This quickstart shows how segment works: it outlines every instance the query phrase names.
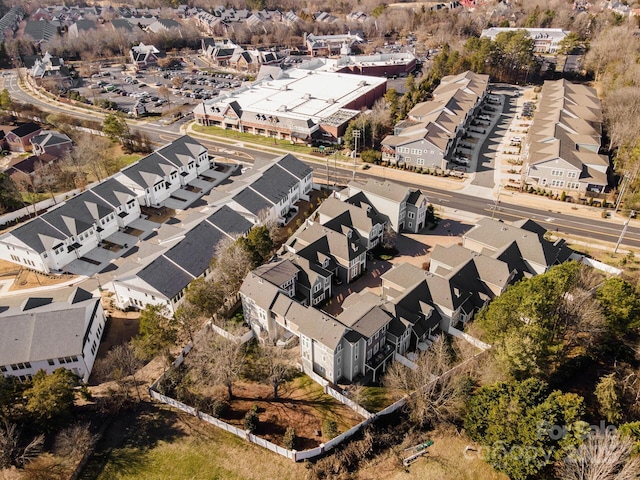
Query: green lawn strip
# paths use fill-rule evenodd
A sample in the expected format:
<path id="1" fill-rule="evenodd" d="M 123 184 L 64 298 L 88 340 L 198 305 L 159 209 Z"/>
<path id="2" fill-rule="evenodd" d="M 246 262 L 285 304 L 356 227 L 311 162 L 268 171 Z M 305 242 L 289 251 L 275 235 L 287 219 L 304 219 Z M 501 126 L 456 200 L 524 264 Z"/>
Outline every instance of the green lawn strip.
<path id="1" fill-rule="evenodd" d="M 142 154 L 125 154 L 116 158 L 116 165 L 118 166 L 118 170 L 119 170 L 127 166 L 132 164 L 142 158 Z"/>
<path id="2" fill-rule="evenodd" d="M 80 479 L 114 480 L 233 479 L 262 480 L 266 478 L 295 479 L 303 477 L 303 466 L 285 458 L 254 445 L 195 418 L 158 405 L 147 405 L 143 413 L 136 415 L 125 415 L 112 423 Z"/>
<path id="3" fill-rule="evenodd" d="M 219 127 L 211 126 L 205 126 L 193 123 L 193 130 L 199 133 L 215 136 L 221 139 L 244 141 L 269 147 L 283 149 L 298 153 L 307 154 L 313 154 L 313 148 L 305 145 L 291 144 L 290 140 L 279 140 L 268 137 L 230 130 L 226 130 Z"/>
<path id="4" fill-rule="evenodd" d="M 363 397 L 362 404 L 363 408 L 372 413 L 378 412 L 384 409 L 393 403 L 393 399 L 391 398 L 389 390 L 387 388 L 375 386 L 368 386 L 364 388 L 362 396 Z"/>

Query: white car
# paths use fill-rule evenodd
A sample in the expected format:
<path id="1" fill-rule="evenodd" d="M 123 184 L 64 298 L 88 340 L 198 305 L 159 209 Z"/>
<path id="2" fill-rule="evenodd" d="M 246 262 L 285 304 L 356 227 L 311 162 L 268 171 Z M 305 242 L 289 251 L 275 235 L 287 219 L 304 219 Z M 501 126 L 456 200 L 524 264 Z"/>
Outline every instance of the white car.
<path id="1" fill-rule="evenodd" d="M 521 142 L 522 140 L 523 139 L 519 136 L 515 136 L 510 139 L 514 142 Z"/>
<path id="2" fill-rule="evenodd" d="M 488 115 L 479 115 L 479 117 L 478 118 L 482 120 L 487 120 L 487 121 L 491 120 L 491 117 Z"/>

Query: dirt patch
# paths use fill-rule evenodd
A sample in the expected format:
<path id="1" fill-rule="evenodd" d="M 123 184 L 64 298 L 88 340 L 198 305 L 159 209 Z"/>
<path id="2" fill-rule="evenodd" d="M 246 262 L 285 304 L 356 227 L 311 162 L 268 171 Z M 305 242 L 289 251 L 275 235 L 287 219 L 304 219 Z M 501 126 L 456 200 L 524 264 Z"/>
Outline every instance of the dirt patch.
<path id="1" fill-rule="evenodd" d="M 38 287 L 51 286 L 60 284 L 76 278 L 77 276 L 68 274 L 54 275 L 48 275 L 28 270 L 21 269 L 15 277 L 13 284 L 9 287 L 9 291 L 18 291 L 22 289 L 26 289 Z"/>
<path id="2" fill-rule="evenodd" d="M 364 420 L 351 409 L 341 404 L 323 392 L 321 387 L 306 377 L 299 377 L 281 387 L 278 400 L 274 400 L 272 389 L 267 385 L 249 382 L 237 382 L 234 386 L 234 398 L 230 403 L 230 408 L 221 419 L 240 428 L 244 428 L 244 415 L 256 405 L 258 409 L 259 424 L 255 434 L 281 446 L 283 436 L 287 428 L 291 426 L 295 428 L 297 441 L 296 448 L 302 450 L 317 447 L 320 443 L 330 440 L 321 434 L 323 421 L 328 418 L 336 420 L 340 432 L 347 430 Z"/>
<path id="3" fill-rule="evenodd" d="M 147 216 L 149 221 L 157 223 L 163 223 L 174 215 L 175 215 L 175 210 L 165 207 L 156 208 L 150 207 L 141 207 L 141 213 Z"/>

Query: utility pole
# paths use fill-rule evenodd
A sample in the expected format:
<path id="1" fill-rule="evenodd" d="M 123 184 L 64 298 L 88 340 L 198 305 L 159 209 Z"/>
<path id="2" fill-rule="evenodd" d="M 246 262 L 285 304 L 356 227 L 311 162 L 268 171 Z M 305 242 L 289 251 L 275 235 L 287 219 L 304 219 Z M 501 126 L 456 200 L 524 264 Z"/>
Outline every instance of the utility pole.
<path id="1" fill-rule="evenodd" d="M 503 185 L 501 184 L 499 184 L 498 188 L 497 197 L 494 203 L 494 206 L 493 206 L 491 218 L 493 219 L 495 214 L 496 209 L 499 202 L 501 191 Z"/>
<path id="2" fill-rule="evenodd" d="M 359 137 L 360 139 L 361 131 L 357 129 L 353 129 L 353 136 L 355 143 L 354 158 L 354 162 L 353 179 L 355 180 L 357 165 L 358 142 Z"/>
<path id="3" fill-rule="evenodd" d="M 624 224 L 624 225 L 619 238 L 617 242 L 614 250 L 614 254 L 617 253 L 618 248 L 621 243 L 626 232 L 631 219 L 631 218 L 635 217 L 635 211 L 631 210 L 628 218 Z"/>

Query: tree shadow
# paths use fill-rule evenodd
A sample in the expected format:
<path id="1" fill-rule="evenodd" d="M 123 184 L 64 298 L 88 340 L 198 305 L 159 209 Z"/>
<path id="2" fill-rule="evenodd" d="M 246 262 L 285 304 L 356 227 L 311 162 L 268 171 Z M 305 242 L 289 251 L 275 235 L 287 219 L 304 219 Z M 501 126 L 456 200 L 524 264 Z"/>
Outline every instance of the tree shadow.
<path id="1" fill-rule="evenodd" d="M 105 472 L 111 478 L 117 478 L 121 474 L 134 474 L 144 467 L 146 461 L 144 453 L 153 448 L 162 440 L 170 442 L 186 434 L 176 426 L 177 412 L 149 403 L 142 403 L 135 409 L 122 412 L 112 418 L 102 438 L 98 441 L 95 451 L 78 478 L 85 480 L 96 479 Z"/>

